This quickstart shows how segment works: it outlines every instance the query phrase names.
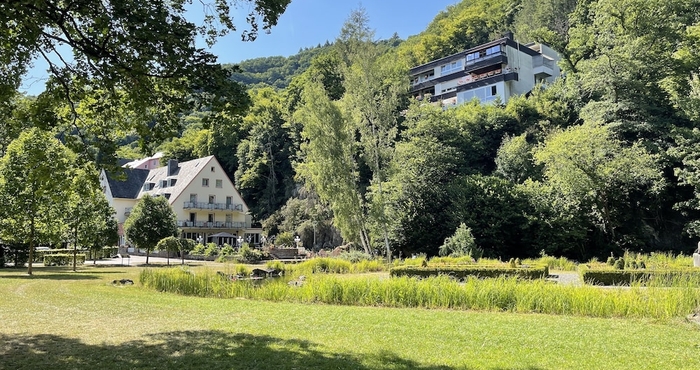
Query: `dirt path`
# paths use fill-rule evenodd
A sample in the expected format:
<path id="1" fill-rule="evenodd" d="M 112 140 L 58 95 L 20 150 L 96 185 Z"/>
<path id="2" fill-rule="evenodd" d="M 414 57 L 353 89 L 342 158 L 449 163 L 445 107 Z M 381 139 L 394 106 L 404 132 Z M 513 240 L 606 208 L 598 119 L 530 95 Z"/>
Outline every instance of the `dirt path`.
<path id="1" fill-rule="evenodd" d="M 564 271 L 554 271 L 550 273 L 550 277 L 546 280 L 555 281 L 560 284 L 565 285 L 570 285 L 579 286 L 583 285 L 578 272 Z"/>

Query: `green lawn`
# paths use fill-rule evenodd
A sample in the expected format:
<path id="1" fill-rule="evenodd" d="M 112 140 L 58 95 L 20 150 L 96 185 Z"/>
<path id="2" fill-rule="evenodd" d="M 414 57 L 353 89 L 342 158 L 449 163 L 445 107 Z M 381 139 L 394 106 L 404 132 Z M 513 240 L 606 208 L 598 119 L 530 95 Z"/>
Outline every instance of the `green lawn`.
<path id="1" fill-rule="evenodd" d="M 561 316 L 314 305 L 197 298 L 159 293 L 136 286 L 117 287 L 110 284 L 111 280 L 126 277 L 137 280 L 139 267 L 85 268 L 77 274 L 58 268 L 37 268 L 34 277 L 23 275 L 24 271 L 0 270 L 0 369 L 400 369 L 700 369 L 700 327 L 681 318 L 668 322 L 621 319 L 599 319 Z"/>

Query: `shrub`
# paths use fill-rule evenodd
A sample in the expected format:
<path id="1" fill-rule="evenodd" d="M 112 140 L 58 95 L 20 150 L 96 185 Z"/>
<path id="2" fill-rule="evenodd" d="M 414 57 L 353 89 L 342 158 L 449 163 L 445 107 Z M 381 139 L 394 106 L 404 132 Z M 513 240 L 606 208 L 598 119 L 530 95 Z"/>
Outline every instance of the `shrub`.
<path id="1" fill-rule="evenodd" d="M 205 252 L 207 247 L 203 244 L 199 243 L 191 250 L 190 254 L 193 255 L 205 255 Z"/>
<path id="2" fill-rule="evenodd" d="M 43 256 L 43 262 L 45 266 L 64 266 L 71 265 L 73 261 L 73 254 L 48 254 Z M 86 258 L 85 254 L 76 254 L 76 264 L 80 265 L 85 263 Z"/>
<path id="3" fill-rule="evenodd" d="M 513 269 L 517 267 L 516 262 L 514 258 L 510 258 L 509 262 L 508 263 L 510 268 L 514 268 Z"/>
<path id="4" fill-rule="evenodd" d="M 282 232 L 276 236 L 274 243 L 275 243 L 275 246 L 282 247 L 290 248 L 295 247 L 295 244 L 293 235 L 289 232 Z"/>
<path id="5" fill-rule="evenodd" d="M 249 268 L 247 266 L 243 265 L 236 265 L 234 270 L 236 275 L 243 276 L 250 276 L 251 272 Z"/>
<path id="6" fill-rule="evenodd" d="M 648 270 L 644 271 L 624 270 L 587 270 L 582 272 L 582 278 L 587 284 L 600 285 L 627 285 L 636 284 L 656 286 L 695 286 L 700 285 L 700 270 Z"/>
<path id="7" fill-rule="evenodd" d="M 430 259 L 430 265 L 458 265 L 473 264 L 475 263 L 474 259 L 470 256 L 463 256 L 461 257 L 434 257 Z"/>
<path id="8" fill-rule="evenodd" d="M 204 255 L 207 256 L 216 256 L 219 254 L 219 250 L 218 246 L 214 243 L 208 243 L 204 251 Z"/>
<path id="9" fill-rule="evenodd" d="M 232 246 L 228 244 L 224 244 L 223 248 L 220 250 L 219 254 L 222 256 L 230 256 L 235 254 L 235 251 Z"/>
<path id="10" fill-rule="evenodd" d="M 609 256 L 611 257 L 608 257 L 606 264 L 612 267 L 613 266 L 614 266 L 616 261 L 614 257 L 613 256 Z"/>
<path id="11" fill-rule="evenodd" d="M 485 278 L 491 278 L 503 276 L 512 276 L 529 279 L 540 279 L 549 276 L 549 270 L 547 266 L 543 266 L 514 268 L 495 266 L 463 265 L 461 266 L 440 266 L 418 267 L 410 266 L 396 267 L 391 269 L 390 274 L 393 277 L 407 276 L 412 277 L 426 277 L 442 275 L 447 275 L 459 279 L 464 279 L 470 276 Z"/>
<path id="12" fill-rule="evenodd" d="M 337 258 L 342 259 L 348 261 L 352 263 L 356 263 L 365 260 L 372 260 L 373 258 L 371 255 L 359 250 L 352 250 L 350 251 L 344 252 L 339 254 Z"/>
<path id="13" fill-rule="evenodd" d="M 262 252 L 258 251 L 259 250 L 252 249 L 245 243 L 240 249 L 238 258 L 239 262 L 246 263 L 256 263 L 262 260 L 263 256 Z"/>
<path id="14" fill-rule="evenodd" d="M 621 257 L 615 261 L 614 268 L 618 270 L 623 270 L 625 266 L 625 262 L 623 258 Z"/>
<path id="15" fill-rule="evenodd" d="M 461 223 L 459 227 L 456 229 L 455 234 L 451 237 L 446 238 L 444 244 L 439 249 L 440 256 L 451 256 L 455 257 L 466 256 L 470 256 L 476 260 L 477 260 L 483 256 L 483 250 L 477 247 L 475 240 L 472 234 L 471 229 L 467 227 L 465 223 Z"/>

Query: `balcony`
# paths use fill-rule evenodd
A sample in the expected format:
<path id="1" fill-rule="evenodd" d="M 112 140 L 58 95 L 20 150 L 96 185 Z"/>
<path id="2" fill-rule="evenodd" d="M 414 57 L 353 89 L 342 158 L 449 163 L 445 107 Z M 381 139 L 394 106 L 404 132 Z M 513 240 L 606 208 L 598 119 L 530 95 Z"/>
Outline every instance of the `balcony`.
<path id="1" fill-rule="evenodd" d="M 244 229 L 249 227 L 246 222 L 223 222 L 219 221 L 209 222 L 201 221 L 197 221 L 177 220 L 178 227 L 192 228 L 207 229 Z"/>
<path id="2" fill-rule="evenodd" d="M 233 211 L 243 211 L 243 204 L 212 203 L 200 202 L 184 202 L 183 208 L 186 209 L 214 210 Z"/>
<path id="3" fill-rule="evenodd" d="M 551 77 L 555 75 L 555 61 L 540 56 L 533 59 L 533 74 L 538 78 L 544 78 Z"/>

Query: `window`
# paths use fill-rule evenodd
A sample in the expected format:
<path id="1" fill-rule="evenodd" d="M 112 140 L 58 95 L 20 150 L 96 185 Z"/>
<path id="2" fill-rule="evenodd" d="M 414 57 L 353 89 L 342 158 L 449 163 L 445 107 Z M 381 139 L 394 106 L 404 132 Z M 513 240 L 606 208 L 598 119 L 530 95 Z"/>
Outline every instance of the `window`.
<path id="1" fill-rule="evenodd" d="M 169 182 L 170 180 L 169 186 L 174 186 L 176 184 L 177 180 L 178 179 L 170 179 Z"/>
<path id="2" fill-rule="evenodd" d="M 456 72 L 462 69 L 462 60 L 457 60 L 442 66 L 441 67 L 441 74 L 447 74 L 451 73 Z"/>
<path id="3" fill-rule="evenodd" d="M 168 184 L 167 180 L 161 180 L 161 188 L 165 188 L 169 185 Z"/>
<path id="4" fill-rule="evenodd" d="M 171 195 L 171 193 L 164 193 L 164 197 L 169 200 Z"/>
<path id="5" fill-rule="evenodd" d="M 222 183 L 223 183 L 221 179 L 214 180 L 216 181 L 216 188 L 222 188 Z"/>
<path id="6" fill-rule="evenodd" d="M 487 57 L 489 55 L 499 54 L 501 50 L 501 49 L 500 45 L 497 45 L 490 48 L 486 49 L 486 53 Z"/>
<path id="7" fill-rule="evenodd" d="M 497 95 L 497 86 L 491 86 L 491 96 L 493 96 Z"/>
<path id="8" fill-rule="evenodd" d="M 209 179 L 207 178 L 203 178 L 202 181 L 202 186 L 205 187 L 209 187 Z"/>
<path id="9" fill-rule="evenodd" d="M 227 196 L 226 199 L 226 203 L 227 205 L 231 205 L 232 203 L 232 196 Z"/>
<path id="10" fill-rule="evenodd" d="M 210 170 L 212 171 L 210 172 L 215 172 L 215 167 L 213 166 L 211 166 Z"/>
<path id="11" fill-rule="evenodd" d="M 190 212 L 189 217 L 190 222 L 196 222 L 196 213 L 191 213 Z"/>
<path id="12" fill-rule="evenodd" d="M 231 214 L 226 214 L 226 223 L 232 223 L 233 217 L 233 215 Z"/>
<path id="13" fill-rule="evenodd" d="M 209 195 L 208 202 L 210 204 L 214 204 L 215 202 L 215 196 L 213 195 Z"/>
<path id="14" fill-rule="evenodd" d="M 190 202 L 197 202 L 197 194 L 190 194 Z"/>
<path id="15" fill-rule="evenodd" d="M 208 214 L 208 222 L 214 222 L 214 214 Z"/>

